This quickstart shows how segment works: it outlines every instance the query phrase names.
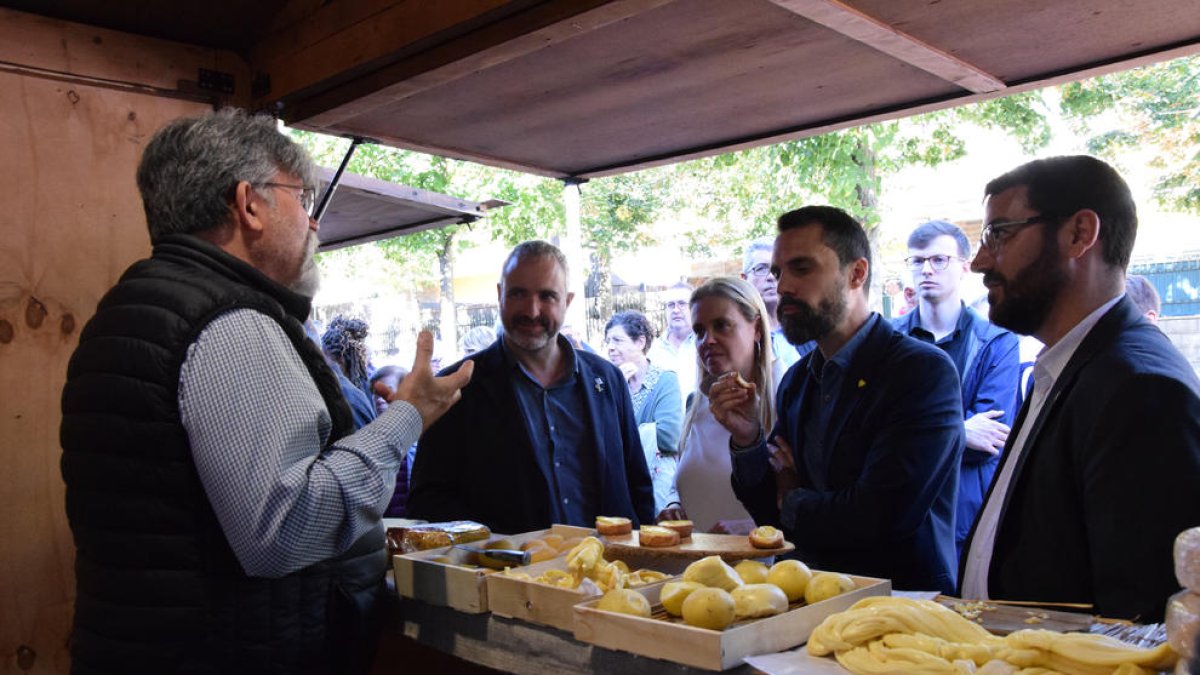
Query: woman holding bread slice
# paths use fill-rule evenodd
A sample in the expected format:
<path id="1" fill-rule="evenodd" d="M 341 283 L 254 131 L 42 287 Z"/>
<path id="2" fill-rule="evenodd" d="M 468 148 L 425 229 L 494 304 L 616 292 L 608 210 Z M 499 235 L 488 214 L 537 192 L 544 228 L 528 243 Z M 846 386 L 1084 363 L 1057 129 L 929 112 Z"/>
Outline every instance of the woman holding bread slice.
<path id="1" fill-rule="evenodd" d="M 756 289 L 746 281 L 730 277 L 717 277 L 703 284 L 692 293 L 690 304 L 701 376 L 698 389 L 684 421 L 679 466 L 676 472 L 676 483 L 680 504 L 659 513 L 659 520 L 691 519 L 697 531 L 747 535 L 756 525 L 731 489 L 730 433 L 713 417 L 707 394 L 712 384 L 721 378 L 732 377 L 756 393 L 760 418 L 764 428 L 772 428 L 775 420 L 774 395 L 784 368 L 774 356 L 770 341 L 770 328 L 765 307 Z"/>

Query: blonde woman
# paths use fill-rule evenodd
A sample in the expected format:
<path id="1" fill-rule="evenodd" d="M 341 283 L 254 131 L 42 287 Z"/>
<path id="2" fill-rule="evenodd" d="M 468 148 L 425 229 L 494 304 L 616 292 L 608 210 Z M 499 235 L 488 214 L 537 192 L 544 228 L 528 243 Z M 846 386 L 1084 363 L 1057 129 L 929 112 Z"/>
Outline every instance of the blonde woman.
<path id="1" fill-rule="evenodd" d="M 762 428 L 773 428 L 775 417 L 774 395 L 784 368 L 773 355 L 770 342 L 770 326 L 763 301 L 755 288 L 745 280 L 729 277 L 719 277 L 708 281 L 694 291 L 689 301 L 701 378 L 684 421 L 679 465 L 676 472 L 676 487 L 681 503 L 661 511 L 659 519 L 691 519 L 698 531 L 739 534 L 748 533 L 754 526 L 753 520 L 734 494 L 731 486 L 730 433 L 712 416 L 707 393 L 717 378 L 739 376 L 754 386 Z"/>

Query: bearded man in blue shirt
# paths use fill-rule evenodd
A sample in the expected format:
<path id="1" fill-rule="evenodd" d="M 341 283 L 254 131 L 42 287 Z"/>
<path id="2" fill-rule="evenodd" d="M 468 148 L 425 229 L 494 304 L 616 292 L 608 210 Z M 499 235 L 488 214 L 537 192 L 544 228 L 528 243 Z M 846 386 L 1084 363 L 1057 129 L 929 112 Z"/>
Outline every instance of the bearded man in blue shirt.
<path id="1" fill-rule="evenodd" d="M 871 267 L 870 245 L 862 226 L 845 212 L 829 206 L 809 206 L 780 216 L 771 270 L 778 280 L 779 316 L 788 340 L 796 345 L 815 339 L 818 347 L 789 370 L 777 391 L 778 421 L 772 431 L 762 429 L 753 411 L 757 392 L 730 378 L 719 379 L 710 392 L 714 414 L 731 433 L 734 491 L 758 524 L 779 526 L 796 546 L 796 555 L 816 568 L 891 579 L 898 589 L 953 591 L 955 584 L 954 516 L 963 434 L 958 380 L 952 361 L 940 350 L 904 335 L 866 307 Z"/>

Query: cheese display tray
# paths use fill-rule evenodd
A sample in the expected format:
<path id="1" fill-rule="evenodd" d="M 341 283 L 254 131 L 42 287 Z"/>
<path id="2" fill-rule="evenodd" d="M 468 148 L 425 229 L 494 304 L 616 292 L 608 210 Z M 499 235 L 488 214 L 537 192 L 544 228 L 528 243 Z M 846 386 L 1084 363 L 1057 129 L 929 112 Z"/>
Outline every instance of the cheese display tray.
<path id="1" fill-rule="evenodd" d="M 666 614 L 659 600 L 662 583 L 637 590 L 647 597 L 654 615 L 648 618 L 603 611 L 595 608 L 598 598 L 576 605 L 574 634 L 578 640 L 600 646 L 713 671 L 725 670 L 739 665 L 748 656 L 782 651 L 805 643 L 812 631 L 829 615 L 843 611 L 864 597 L 891 594 L 891 580 L 851 576 L 857 586 L 853 591 L 810 605 L 793 603 L 785 613 L 770 617 L 737 621 L 722 631 L 694 627 Z"/>
<path id="2" fill-rule="evenodd" d="M 411 553 L 394 555 L 393 566 L 396 589 L 400 596 L 420 600 L 437 606 L 448 606 L 466 613 L 484 613 L 489 611 L 488 591 L 485 579 L 497 570 L 460 565 L 470 560 L 471 554 L 463 548 L 444 547 Z M 541 538 L 548 534 L 557 534 L 566 539 L 595 535 L 594 529 L 555 524 L 552 528 L 513 535 L 494 534 L 487 540 L 472 542 L 466 546 L 483 548 L 487 543 L 504 538 L 518 546 L 523 542 Z M 436 560 L 449 557 L 453 563 Z M 566 554 L 565 550 L 560 552 L 559 559 Z"/>
<path id="3" fill-rule="evenodd" d="M 745 535 L 712 534 L 695 532 L 675 546 L 663 547 L 649 547 L 640 545 L 636 529 L 632 534 L 600 537 L 606 545 L 606 557 L 611 560 L 623 560 L 632 567 L 648 567 L 671 573 L 680 573 L 690 562 L 716 554 L 731 565 L 746 559 L 768 559 L 794 550 L 794 545 L 786 541 L 779 548 L 763 549 L 753 547 Z"/>
<path id="4" fill-rule="evenodd" d="M 594 585 L 586 583 L 575 589 L 564 588 L 500 574 L 493 574 L 487 579 L 489 599 L 491 610 L 496 615 L 513 618 L 570 632 L 574 630 L 575 617 L 574 608 L 578 603 L 599 597 L 601 593 Z M 567 570 L 565 557 L 559 557 L 552 560 L 540 562 L 518 570 L 536 577 L 549 570 Z M 657 586 L 673 577 L 641 587 Z"/>

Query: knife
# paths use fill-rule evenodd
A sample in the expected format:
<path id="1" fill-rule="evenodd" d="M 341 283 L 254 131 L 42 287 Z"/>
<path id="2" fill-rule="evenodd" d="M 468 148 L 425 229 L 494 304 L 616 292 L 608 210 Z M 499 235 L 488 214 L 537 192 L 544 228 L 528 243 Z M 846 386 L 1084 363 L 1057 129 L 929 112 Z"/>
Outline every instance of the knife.
<path id="1" fill-rule="evenodd" d="M 454 545 L 454 548 L 464 550 L 477 556 L 480 561 L 489 560 L 503 566 L 524 566 L 530 564 L 532 552 L 527 550 L 526 551 L 503 549 L 484 549 L 462 545 Z"/>

